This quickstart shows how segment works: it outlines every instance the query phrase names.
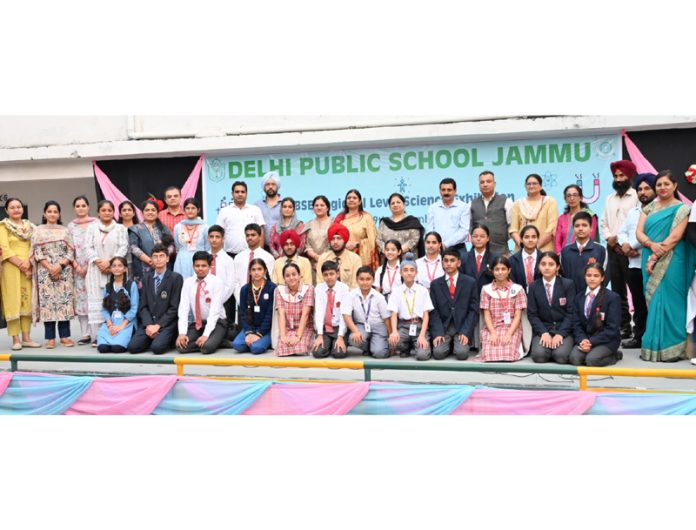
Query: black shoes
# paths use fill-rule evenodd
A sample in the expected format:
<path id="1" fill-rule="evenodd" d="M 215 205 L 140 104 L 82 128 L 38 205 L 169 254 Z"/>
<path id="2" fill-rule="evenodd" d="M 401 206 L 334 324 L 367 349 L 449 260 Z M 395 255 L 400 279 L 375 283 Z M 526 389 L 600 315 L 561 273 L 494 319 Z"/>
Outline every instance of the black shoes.
<path id="1" fill-rule="evenodd" d="M 631 329 L 629 328 L 625 329 L 624 328 L 621 332 L 621 339 L 629 339 L 631 338 L 633 334 Z"/>
<path id="2" fill-rule="evenodd" d="M 628 349 L 640 349 L 642 344 L 640 340 L 633 338 L 628 339 L 630 340 L 626 340 L 621 343 L 622 347 Z"/>

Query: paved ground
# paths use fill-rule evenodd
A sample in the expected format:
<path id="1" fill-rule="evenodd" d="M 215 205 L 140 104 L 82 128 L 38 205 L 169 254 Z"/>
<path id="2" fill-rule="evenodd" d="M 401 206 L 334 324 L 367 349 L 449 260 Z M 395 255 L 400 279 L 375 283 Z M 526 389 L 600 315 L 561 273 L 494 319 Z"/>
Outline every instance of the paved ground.
<path id="1" fill-rule="evenodd" d="M 578 376 L 547 374 L 497 373 L 432 371 L 380 370 L 373 372 L 372 380 L 431 383 L 479 384 L 517 388 L 543 388 L 574 389 L 578 388 Z M 187 366 L 185 375 L 197 375 L 298 380 L 322 380 L 363 381 L 363 370 L 312 368 L 303 368 Z M 20 362 L 18 370 L 97 375 L 120 375 L 175 374 L 177 368 L 173 365 L 102 363 Z M 589 377 L 590 385 L 597 387 L 626 388 L 642 388 L 696 392 L 696 379 Z M 639 360 L 639 350 L 625 350 L 623 359 L 616 367 L 667 369 L 696 369 L 689 361 L 672 363 L 649 363 Z M 58 347 L 52 350 L 24 348 L 21 353 L 32 355 L 44 354 L 55 355 L 99 355 L 96 349 L 89 346 L 77 346 L 73 348 Z M 240 354 L 231 349 L 222 349 L 207 358 L 275 358 L 272 352 L 256 356 L 249 354 Z M 121 354 L 136 360 L 146 358 L 171 358 L 178 354 L 172 352 L 159 356 L 151 354 Z M 10 338 L 5 335 L 0 338 L 0 353 L 12 353 Z M 39 343 L 44 330 L 37 326 L 32 330 L 32 337 Z M 409 360 L 393 357 L 388 361 L 396 366 Z M 515 365 L 534 365 L 530 358 L 525 358 Z M 0 362 L 0 370 L 9 370 L 9 362 Z M 73 323 L 73 337 L 79 336 L 79 328 Z M 449 357 L 446 361 L 457 363 L 456 359 Z M 440 361 L 431 360 L 425 362 L 431 365 Z M 460 361 L 472 364 L 477 361 Z M 348 357 L 360 360 L 364 357 Z"/>

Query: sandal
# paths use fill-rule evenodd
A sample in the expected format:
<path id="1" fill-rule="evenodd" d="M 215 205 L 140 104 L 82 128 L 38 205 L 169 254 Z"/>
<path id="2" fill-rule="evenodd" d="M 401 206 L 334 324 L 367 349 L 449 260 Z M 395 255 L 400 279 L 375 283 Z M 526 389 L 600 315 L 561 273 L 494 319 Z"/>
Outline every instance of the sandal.
<path id="1" fill-rule="evenodd" d="M 57 346 L 56 345 L 55 339 L 51 339 L 47 341 L 45 347 L 47 349 L 53 349 Z"/>
<path id="2" fill-rule="evenodd" d="M 42 346 L 41 345 L 32 340 L 28 341 L 22 341 L 21 345 L 23 346 L 21 347 L 35 348 L 39 348 Z"/>
<path id="3" fill-rule="evenodd" d="M 60 341 L 61 345 L 65 346 L 66 347 L 74 347 L 75 345 L 75 344 L 71 339 L 67 338 L 68 339 L 61 339 Z"/>
<path id="4" fill-rule="evenodd" d="M 11 348 L 12 351 L 17 351 L 22 350 L 22 344 L 18 342 L 19 343 L 13 343 L 12 347 Z"/>

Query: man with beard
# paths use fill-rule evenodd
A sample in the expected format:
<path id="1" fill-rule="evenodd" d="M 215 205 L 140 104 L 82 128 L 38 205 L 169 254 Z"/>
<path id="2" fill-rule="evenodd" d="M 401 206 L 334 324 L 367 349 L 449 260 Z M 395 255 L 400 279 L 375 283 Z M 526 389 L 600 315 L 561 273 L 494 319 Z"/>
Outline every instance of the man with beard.
<path id="1" fill-rule="evenodd" d="M 350 237 L 349 229 L 340 223 L 334 223 L 328 230 L 328 236 L 329 244 L 331 249 L 321 255 L 318 260 L 317 265 L 317 278 L 321 278 L 321 270 L 322 264 L 326 261 L 333 261 L 337 264 L 339 272 L 339 280 L 353 289 L 358 287 L 357 278 L 357 271 L 362 265 L 362 261 L 358 255 L 353 252 L 346 250 L 345 245 Z"/>
<path id="2" fill-rule="evenodd" d="M 623 224 L 618 233 L 618 241 L 624 254 L 628 259 L 628 270 L 627 283 L 632 295 L 634 310 L 633 321 L 634 325 L 632 338 L 621 343 L 624 348 L 641 348 L 643 335 L 646 326 L 647 310 L 643 287 L 641 258 L 642 246 L 636 238 L 636 232 L 642 208 L 652 202 L 656 196 L 655 189 L 656 175 L 649 173 L 643 173 L 635 176 L 634 185 L 640 203 L 629 211 Z"/>
<path id="3" fill-rule="evenodd" d="M 270 236 L 271 228 L 279 222 L 281 213 L 281 197 L 279 193 L 280 185 L 280 177 L 277 171 L 270 171 L 265 174 L 262 180 L 262 187 L 265 197 L 254 204 L 259 207 L 265 221 L 265 246 L 266 250 L 270 250 Z"/>
<path id="4" fill-rule="evenodd" d="M 609 272 L 611 284 L 611 289 L 621 297 L 621 338 L 626 339 L 632 337 L 631 324 L 631 318 L 628 307 L 626 278 L 628 277 L 628 259 L 618 241 L 617 235 L 629 211 L 639 204 L 637 193 L 632 187 L 631 179 L 635 177 L 637 173 L 636 166 L 629 160 L 619 160 L 610 164 L 615 192 L 607 197 L 600 223 L 601 234 L 607 243 Z"/>

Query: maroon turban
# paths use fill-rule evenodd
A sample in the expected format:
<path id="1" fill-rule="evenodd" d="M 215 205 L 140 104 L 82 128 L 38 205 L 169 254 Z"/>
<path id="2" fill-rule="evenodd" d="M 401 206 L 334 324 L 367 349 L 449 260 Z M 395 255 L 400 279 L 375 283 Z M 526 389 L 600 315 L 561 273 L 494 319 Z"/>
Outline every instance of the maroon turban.
<path id="1" fill-rule="evenodd" d="M 612 163 L 610 165 L 611 172 L 613 177 L 616 170 L 619 169 L 630 179 L 633 179 L 637 174 L 637 169 L 635 165 L 632 161 L 628 160 L 620 160 Z"/>
<path id="2" fill-rule="evenodd" d="M 331 240 L 334 235 L 338 235 L 347 243 L 350 239 L 350 233 L 347 227 L 339 223 L 335 223 L 329 227 L 328 232 L 328 239 Z"/>
<path id="3" fill-rule="evenodd" d="M 287 241 L 287 240 L 291 240 L 297 248 L 300 246 L 300 237 L 294 229 L 290 229 L 281 233 L 280 238 L 280 242 L 283 247 Z"/>

